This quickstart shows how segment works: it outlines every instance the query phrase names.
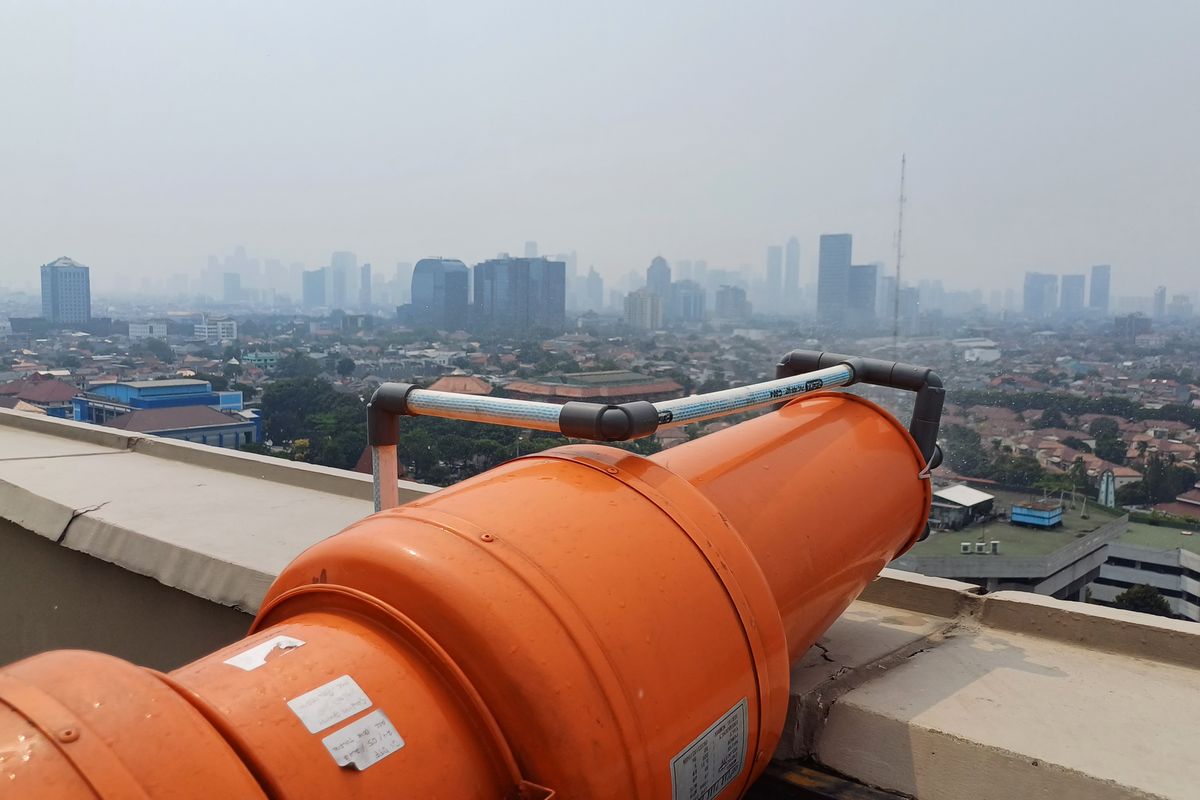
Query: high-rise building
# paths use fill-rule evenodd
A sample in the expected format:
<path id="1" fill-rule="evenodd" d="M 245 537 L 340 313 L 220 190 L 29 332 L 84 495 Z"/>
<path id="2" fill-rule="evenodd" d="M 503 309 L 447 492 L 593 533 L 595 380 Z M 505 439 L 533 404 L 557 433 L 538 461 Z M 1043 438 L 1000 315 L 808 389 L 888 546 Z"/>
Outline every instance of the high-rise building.
<path id="1" fill-rule="evenodd" d="M 849 290 L 849 273 L 851 264 L 852 238 L 851 234 L 827 234 L 820 237 L 818 266 L 817 313 L 819 322 L 825 326 L 840 327 L 845 324 Z"/>
<path id="2" fill-rule="evenodd" d="M 1033 319 L 1043 319 L 1051 316 L 1057 306 L 1058 284 L 1058 275 L 1033 272 L 1026 272 L 1024 282 L 1024 314 Z"/>
<path id="3" fill-rule="evenodd" d="M 1153 316 L 1157 319 L 1162 319 L 1166 317 L 1167 299 L 1167 291 L 1165 286 L 1157 286 L 1154 292 L 1153 299 Z"/>
<path id="4" fill-rule="evenodd" d="M 235 303 L 240 302 L 243 296 L 242 292 L 241 277 L 239 273 L 227 272 L 223 274 L 223 299 L 225 303 Z"/>
<path id="5" fill-rule="evenodd" d="M 53 324 L 86 323 L 91 321 L 90 288 L 90 269 L 67 257 L 62 257 L 40 267 L 41 282 L 42 316 Z"/>
<path id="6" fill-rule="evenodd" d="M 302 272 L 302 306 L 306 309 L 313 309 L 325 307 L 327 298 L 327 268 L 322 268 L 315 270 Z"/>
<path id="7" fill-rule="evenodd" d="M 1090 308 L 1095 311 L 1108 312 L 1110 303 L 1110 289 L 1111 265 L 1096 265 L 1091 268 Z"/>
<path id="8" fill-rule="evenodd" d="M 644 330 L 656 330 L 661 328 L 663 323 L 662 297 L 648 286 L 628 293 L 624 299 L 624 321 L 632 327 Z"/>
<path id="9" fill-rule="evenodd" d="M 776 245 L 772 245 L 767 247 L 766 262 L 766 278 L 767 290 L 773 301 L 778 304 L 783 288 L 783 247 Z"/>
<path id="10" fill-rule="evenodd" d="M 1060 298 L 1060 310 L 1064 316 L 1075 316 L 1082 312 L 1084 307 L 1086 275 L 1081 274 L 1062 275 Z"/>
<path id="11" fill-rule="evenodd" d="M 355 253 L 344 251 L 337 251 L 332 254 L 329 275 L 331 283 L 327 295 L 330 305 L 336 308 L 345 308 L 348 297 L 354 297 L 352 282 L 356 279 L 357 269 L 357 261 Z"/>
<path id="12" fill-rule="evenodd" d="M 411 289 L 413 323 L 438 329 L 453 331 L 465 329 L 468 324 L 468 306 L 469 270 L 461 260 L 431 258 L 418 261 L 413 270 Z"/>
<path id="13" fill-rule="evenodd" d="M 665 259 L 657 255 L 652 261 L 646 272 L 646 287 L 659 295 L 660 299 L 665 301 L 668 296 L 671 281 L 671 268 Z"/>
<path id="14" fill-rule="evenodd" d="M 370 263 L 363 263 L 360 268 L 359 292 L 358 299 L 358 305 L 361 310 L 366 311 L 370 309 L 372 305 L 372 269 Z"/>
<path id="15" fill-rule="evenodd" d="M 847 303 L 847 324 L 854 329 L 861 330 L 873 327 L 876 315 L 876 294 L 878 279 L 878 264 L 852 265 L 848 270 Z"/>
<path id="16" fill-rule="evenodd" d="M 538 256 L 538 245 L 536 241 L 528 240 L 524 244 L 524 257 L 528 259 L 537 258 Z"/>
<path id="17" fill-rule="evenodd" d="M 691 280 L 675 281 L 670 286 L 666 306 L 664 310 L 664 317 L 666 321 L 682 323 L 703 322 L 706 304 L 705 290 L 696 282 Z"/>
<path id="18" fill-rule="evenodd" d="M 585 291 L 585 310 L 599 312 L 603 310 L 604 306 L 604 281 L 602 276 L 592 266 L 586 278 Z"/>
<path id="19" fill-rule="evenodd" d="M 752 310 L 751 305 L 747 300 L 746 293 L 743 288 L 731 285 L 723 285 L 718 288 L 715 297 L 715 313 L 718 318 L 729 320 L 741 320 L 748 319 L 751 315 Z"/>
<path id="20" fill-rule="evenodd" d="M 540 328 L 560 333 L 565 324 L 566 264 L 562 261 L 554 261 L 544 258 L 497 258 L 477 264 L 473 269 L 474 299 L 473 324 L 476 328 L 524 332 Z"/>
<path id="21" fill-rule="evenodd" d="M 783 296 L 786 302 L 785 311 L 794 311 L 799 292 L 800 256 L 800 245 L 798 239 L 794 236 L 787 239 L 784 264 L 784 277 Z"/>

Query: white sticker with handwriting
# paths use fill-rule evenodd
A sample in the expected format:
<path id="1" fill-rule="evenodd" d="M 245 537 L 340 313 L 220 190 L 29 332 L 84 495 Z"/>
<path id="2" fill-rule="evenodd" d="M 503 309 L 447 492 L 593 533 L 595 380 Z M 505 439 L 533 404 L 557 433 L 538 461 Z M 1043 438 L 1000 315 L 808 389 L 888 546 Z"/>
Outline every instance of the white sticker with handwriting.
<path id="1" fill-rule="evenodd" d="M 364 770 L 405 746 L 405 742 L 382 710 L 377 710 L 323 738 L 322 742 L 338 766 Z"/>
<path id="2" fill-rule="evenodd" d="M 316 733 L 345 720 L 373 705 L 370 699 L 349 675 L 344 675 L 288 701 L 287 704 L 302 722 L 310 733 Z"/>

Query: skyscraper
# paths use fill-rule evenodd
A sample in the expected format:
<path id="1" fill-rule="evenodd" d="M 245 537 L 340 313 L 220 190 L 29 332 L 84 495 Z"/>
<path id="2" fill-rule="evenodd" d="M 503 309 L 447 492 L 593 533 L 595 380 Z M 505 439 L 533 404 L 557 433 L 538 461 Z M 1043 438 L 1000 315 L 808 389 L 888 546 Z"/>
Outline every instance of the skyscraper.
<path id="1" fill-rule="evenodd" d="M 328 298 L 330 305 L 336 308 L 344 308 L 347 302 L 347 298 L 353 296 L 350 292 L 352 279 L 356 276 L 357 262 L 354 252 L 338 251 L 332 254 L 329 273 L 331 282 L 328 294 Z"/>
<path id="2" fill-rule="evenodd" d="M 1062 275 L 1060 298 L 1060 311 L 1065 316 L 1075 316 L 1082 313 L 1084 305 L 1086 276 L 1082 274 Z"/>
<path id="3" fill-rule="evenodd" d="M 358 304 L 359 308 L 365 311 L 370 309 L 372 304 L 372 269 L 370 263 L 364 263 L 360 269 L 360 274 Z"/>
<path id="4" fill-rule="evenodd" d="M 599 312 L 603 310 L 604 304 L 604 281 L 601 275 L 592 266 L 586 278 L 585 295 L 585 310 L 589 310 Z"/>
<path id="5" fill-rule="evenodd" d="M 538 257 L 538 245 L 536 241 L 528 240 L 524 242 L 524 257 L 528 259 Z"/>
<path id="6" fill-rule="evenodd" d="M 828 234 L 820 236 L 818 269 L 817 304 L 818 321 L 824 326 L 839 327 L 845 325 L 849 291 L 849 274 L 851 262 L 852 238 L 851 234 Z"/>
<path id="7" fill-rule="evenodd" d="M 1167 297 L 1167 291 L 1165 286 L 1157 286 L 1154 292 L 1153 299 L 1153 314 L 1155 319 L 1162 319 L 1166 317 Z"/>
<path id="8" fill-rule="evenodd" d="M 468 298 L 469 270 L 461 260 L 432 258 L 419 260 L 413 269 L 411 289 L 413 323 L 451 331 L 465 329 L 468 322 Z"/>
<path id="9" fill-rule="evenodd" d="M 664 302 L 668 296 L 671 282 L 671 268 L 665 259 L 657 255 L 652 261 L 646 272 L 646 287 L 657 294 Z"/>
<path id="10" fill-rule="evenodd" d="M 240 302 L 242 298 L 241 274 L 237 273 L 227 272 L 223 274 L 223 301 L 228 304 Z"/>
<path id="11" fill-rule="evenodd" d="M 876 301 L 876 291 L 878 280 L 878 265 L 854 265 L 849 268 L 847 294 L 847 324 L 854 329 L 862 330 L 871 328 L 875 323 Z"/>
<path id="12" fill-rule="evenodd" d="M 747 300 L 745 290 L 740 287 L 729 285 L 722 285 L 717 290 L 715 300 L 715 311 L 718 318 L 730 320 L 748 319 L 751 315 L 752 310 L 751 305 Z"/>
<path id="13" fill-rule="evenodd" d="M 786 244 L 785 258 L 783 295 L 787 304 L 784 310 L 793 311 L 799 294 L 800 254 L 800 245 L 798 239 L 794 236 L 789 238 Z"/>
<path id="14" fill-rule="evenodd" d="M 1091 268 L 1090 308 L 1096 311 L 1107 312 L 1110 304 L 1110 289 L 1111 265 L 1096 265 Z"/>
<path id="15" fill-rule="evenodd" d="M 704 318 L 706 303 L 705 291 L 698 283 L 692 280 L 684 280 L 671 283 L 663 318 L 671 322 L 688 323 L 701 322 Z"/>
<path id="16" fill-rule="evenodd" d="M 1057 307 L 1058 283 L 1058 275 L 1033 272 L 1026 272 L 1024 282 L 1024 314 L 1033 319 L 1043 319 L 1049 317 Z"/>
<path id="17" fill-rule="evenodd" d="M 560 333 L 565 324 L 566 264 L 562 261 L 553 261 L 543 258 L 497 258 L 475 265 L 473 271 L 474 293 L 473 326 L 482 329 L 496 329 L 520 333 L 540 328 Z"/>
<path id="18" fill-rule="evenodd" d="M 648 286 L 626 294 L 624 301 L 624 321 L 632 327 L 644 330 L 656 330 L 662 327 L 663 319 L 662 307 L 664 299 Z"/>
<path id="19" fill-rule="evenodd" d="M 314 309 L 324 307 L 326 303 L 327 268 L 321 268 L 316 270 L 304 271 L 302 275 L 302 304 L 305 309 Z"/>
<path id="20" fill-rule="evenodd" d="M 778 305 L 783 287 L 783 247 L 776 245 L 772 245 L 767 247 L 766 264 L 766 277 L 767 289 L 773 301 Z"/>
<path id="21" fill-rule="evenodd" d="M 40 267 L 42 308 L 42 317 L 55 324 L 72 323 L 86 323 L 91 321 L 90 288 L 90 269 L 67 257 L 62 257 Z"/>

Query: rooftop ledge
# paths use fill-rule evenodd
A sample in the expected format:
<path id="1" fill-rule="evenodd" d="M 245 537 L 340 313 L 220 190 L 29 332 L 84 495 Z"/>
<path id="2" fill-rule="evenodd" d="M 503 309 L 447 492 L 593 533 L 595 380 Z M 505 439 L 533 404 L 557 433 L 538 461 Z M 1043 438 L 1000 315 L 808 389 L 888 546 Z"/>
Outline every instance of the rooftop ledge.
<path id="1" fill-rule="evenodd" d="M 802 761 L 883 790 L 928 800 L 1046 798 L 1193 798 L 1200 783 L 1200 766 L 1192 754 L 1200 733 L 1200 625 L 1008 591 L 984 595 L 973 585 L 886 569 L 793 670 L 789 718 L 777 759 Z M 254 612 L 274 575 L 301 550 L 371 512 L 369 478 L 346 472 L 0 410 L 0 518 L 43 537 L 210 601 Z M 402 482 L 402 502 L 435 490 L 431 487 Z"/>

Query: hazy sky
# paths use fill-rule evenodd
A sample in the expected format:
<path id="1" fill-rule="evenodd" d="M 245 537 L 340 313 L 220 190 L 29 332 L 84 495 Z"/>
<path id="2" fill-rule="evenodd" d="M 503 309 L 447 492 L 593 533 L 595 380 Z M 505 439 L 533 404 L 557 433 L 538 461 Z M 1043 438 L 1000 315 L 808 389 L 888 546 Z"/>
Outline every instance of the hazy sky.
<path id="1" fill-rule="evenodd" d="M 333 249 L 351 249 L 380 268 L 432 254 L 475 261 L 535 238 L 547 252 L 571 249 L 609 276 L 644 267 L 653 256 L 707 259 L 712 266 L 763 265 L 765 245 L 798 235 L 805 283 L 813 278 L 819 233 L 849 231 L 855 235 L 855 261 L 892 261 L 899 156 L 909 154 L 905 273 L 958 285 L 1015 286 L 1027 268 L 1064 273 L 1111 261 L 1116 293 L 1147 293 L 1152 282 L 1190 291 L 1200 283 L 1200 2 L 1101 2 L 676 2 L 68 2 L 0 0 L 0 284 L 34 281 L 36 266 L 65 253 L 103 273 L 198 272 L 208 255 L 242 244 L 254 255 L 323 266 Z"/>

